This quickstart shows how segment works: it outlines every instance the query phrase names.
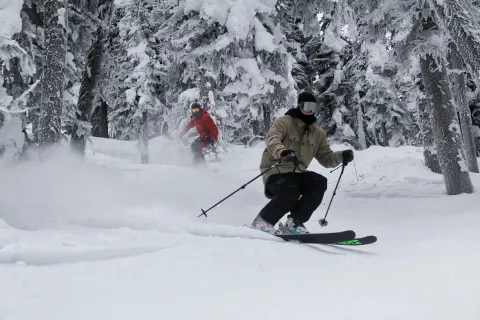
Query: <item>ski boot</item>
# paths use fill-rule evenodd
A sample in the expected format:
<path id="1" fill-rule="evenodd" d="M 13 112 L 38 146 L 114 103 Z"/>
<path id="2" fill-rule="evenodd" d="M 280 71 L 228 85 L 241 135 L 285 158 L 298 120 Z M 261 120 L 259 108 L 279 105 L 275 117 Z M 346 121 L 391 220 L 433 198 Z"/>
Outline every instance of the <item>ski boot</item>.
<path id="1" fill-rule="evenodd" d="M 306 234 L 310 233 L 306 228 L 303 223 L 297 223 L 290 217 L 288 217 L 287 221 L 283 227 L 282 225 L 282 233 L 301 234 Z"/>
<path id="2" fill-rule="evenodd" d="M 254 220 L 251 225 L 252 228 L 255 229 L 272 234 L 278 234 L 279 232 L 275 229 L 274 225 L 271 224 L 267 222 L 262 218 L 258 215 Z"/>

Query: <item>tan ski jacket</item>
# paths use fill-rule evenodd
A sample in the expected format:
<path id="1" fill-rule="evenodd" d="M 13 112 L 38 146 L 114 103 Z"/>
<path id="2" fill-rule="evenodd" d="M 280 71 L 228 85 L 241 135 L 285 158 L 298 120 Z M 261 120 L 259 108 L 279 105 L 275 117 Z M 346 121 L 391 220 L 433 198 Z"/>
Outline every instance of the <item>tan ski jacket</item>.
<path id="1" fill-rule="evenodd" d="M 276 160 L 280 158 L 280 153 L 284 150 L 294 150 L 299 160 L 299 165 L 295 172 L 305 172 L 313 159 L 314 157 L 323 167 L 332 168 L 341 164 L 343 159 L 341 152 L 333 152 L 330 147 L 325 133 L 318 125 L 314 124 L 307 126 L 302 120 L 288 115 L 284 115 L 276 120 L 266 135 L 266 148 L 262 154 L 260 168 L 262 172 L 274 165 Z M 264 185 L 269 177 L 275 174 L 293 172 L 294 168 L 294 164 L 290 162 L 282 162 L 278 167 L 271 170 L 262 176 Z"/>

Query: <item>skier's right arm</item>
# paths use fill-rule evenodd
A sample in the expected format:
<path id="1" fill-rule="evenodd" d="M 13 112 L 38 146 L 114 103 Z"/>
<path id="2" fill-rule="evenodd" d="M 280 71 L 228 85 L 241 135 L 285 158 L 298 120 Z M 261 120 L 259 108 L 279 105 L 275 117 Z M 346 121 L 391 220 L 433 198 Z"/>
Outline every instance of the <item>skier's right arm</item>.
<path id="1" fill-rule="evenodd" d="M 181 134 L 182 137 L 185 133 L 187 133 L 191 128 L 195 127 L 193 126 L 195 125 L 193 120 L 190 120 L 189 122 L 184 129 Z"/>
<path id="2" fill-rule="evenodd" d="M 267 133 L 265 141 L 266 141 L 266 145 L 269 152 L 274 158 L 279 159 L 281 156 L 282 151 L 286 150 L 286 149 L 282 142 L 286 136 L 287 132 L 287 127 L 285 123 L 282 118 L 281 118 L 274 122 L 274 123 Z"/>

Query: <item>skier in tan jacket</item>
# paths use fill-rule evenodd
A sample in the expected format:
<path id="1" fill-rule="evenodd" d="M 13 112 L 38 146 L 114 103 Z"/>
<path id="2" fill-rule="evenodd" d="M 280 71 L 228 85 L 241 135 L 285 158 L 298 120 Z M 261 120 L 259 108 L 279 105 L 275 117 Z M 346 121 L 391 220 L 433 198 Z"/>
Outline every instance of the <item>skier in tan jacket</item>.
<path id="1" fill-rule="evenodd" d="M 277 119 L 266 135 L 266 148 L 262 155 L 260 167 L 262 172 L 272 167 L 279 158 L 281 161 L 280 165 L 263 175 L 266 198 L 272 199 L 260 212 L 252 223 L 252 227 L 270 233 L 276 233 L 275 226 L 286 213 L 290 212 L 285 227 L 290 233 L 309 233 L 304 225 L 321 203 L 327 187 L 327 179 L 323 176 L 307 169 L 314 157 L 322 166 L 330 168 L 335 167 L 341 164 L 347 165 L 354 157 L 352 150 L 333 152 L 330 147 L 325 132 L 315 123 L 319 107 L 313 94 L 303 91 L 298 97 L 296 108 L 292 108 L 283 116 Z"/>

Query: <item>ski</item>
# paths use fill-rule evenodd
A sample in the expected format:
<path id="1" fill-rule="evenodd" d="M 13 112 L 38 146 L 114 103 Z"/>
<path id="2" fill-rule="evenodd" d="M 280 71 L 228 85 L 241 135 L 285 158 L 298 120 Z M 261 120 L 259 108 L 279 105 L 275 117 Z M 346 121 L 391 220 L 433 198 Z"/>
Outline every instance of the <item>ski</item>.
<path id="1" fill-rule="evenodd" d="M 342 241 L 334 243 L 334 245 L 339 245 L 356 246 L 372 244 L 378 241 L 376 236 L 367 236 L 365 237 L 352 239 L 350 240 Z"/>
<path id="2" fill-rule="evenodd" d="M 298 234 L 273 234 L 276 236 L 286 241 L 294 241 L 302 243 L 315 244 L 335 244 L 348 241 L 355 239 L 356 235 L 354 231 L 350 230 L 345 231 L 328 233 L 320 233 Z"/>

